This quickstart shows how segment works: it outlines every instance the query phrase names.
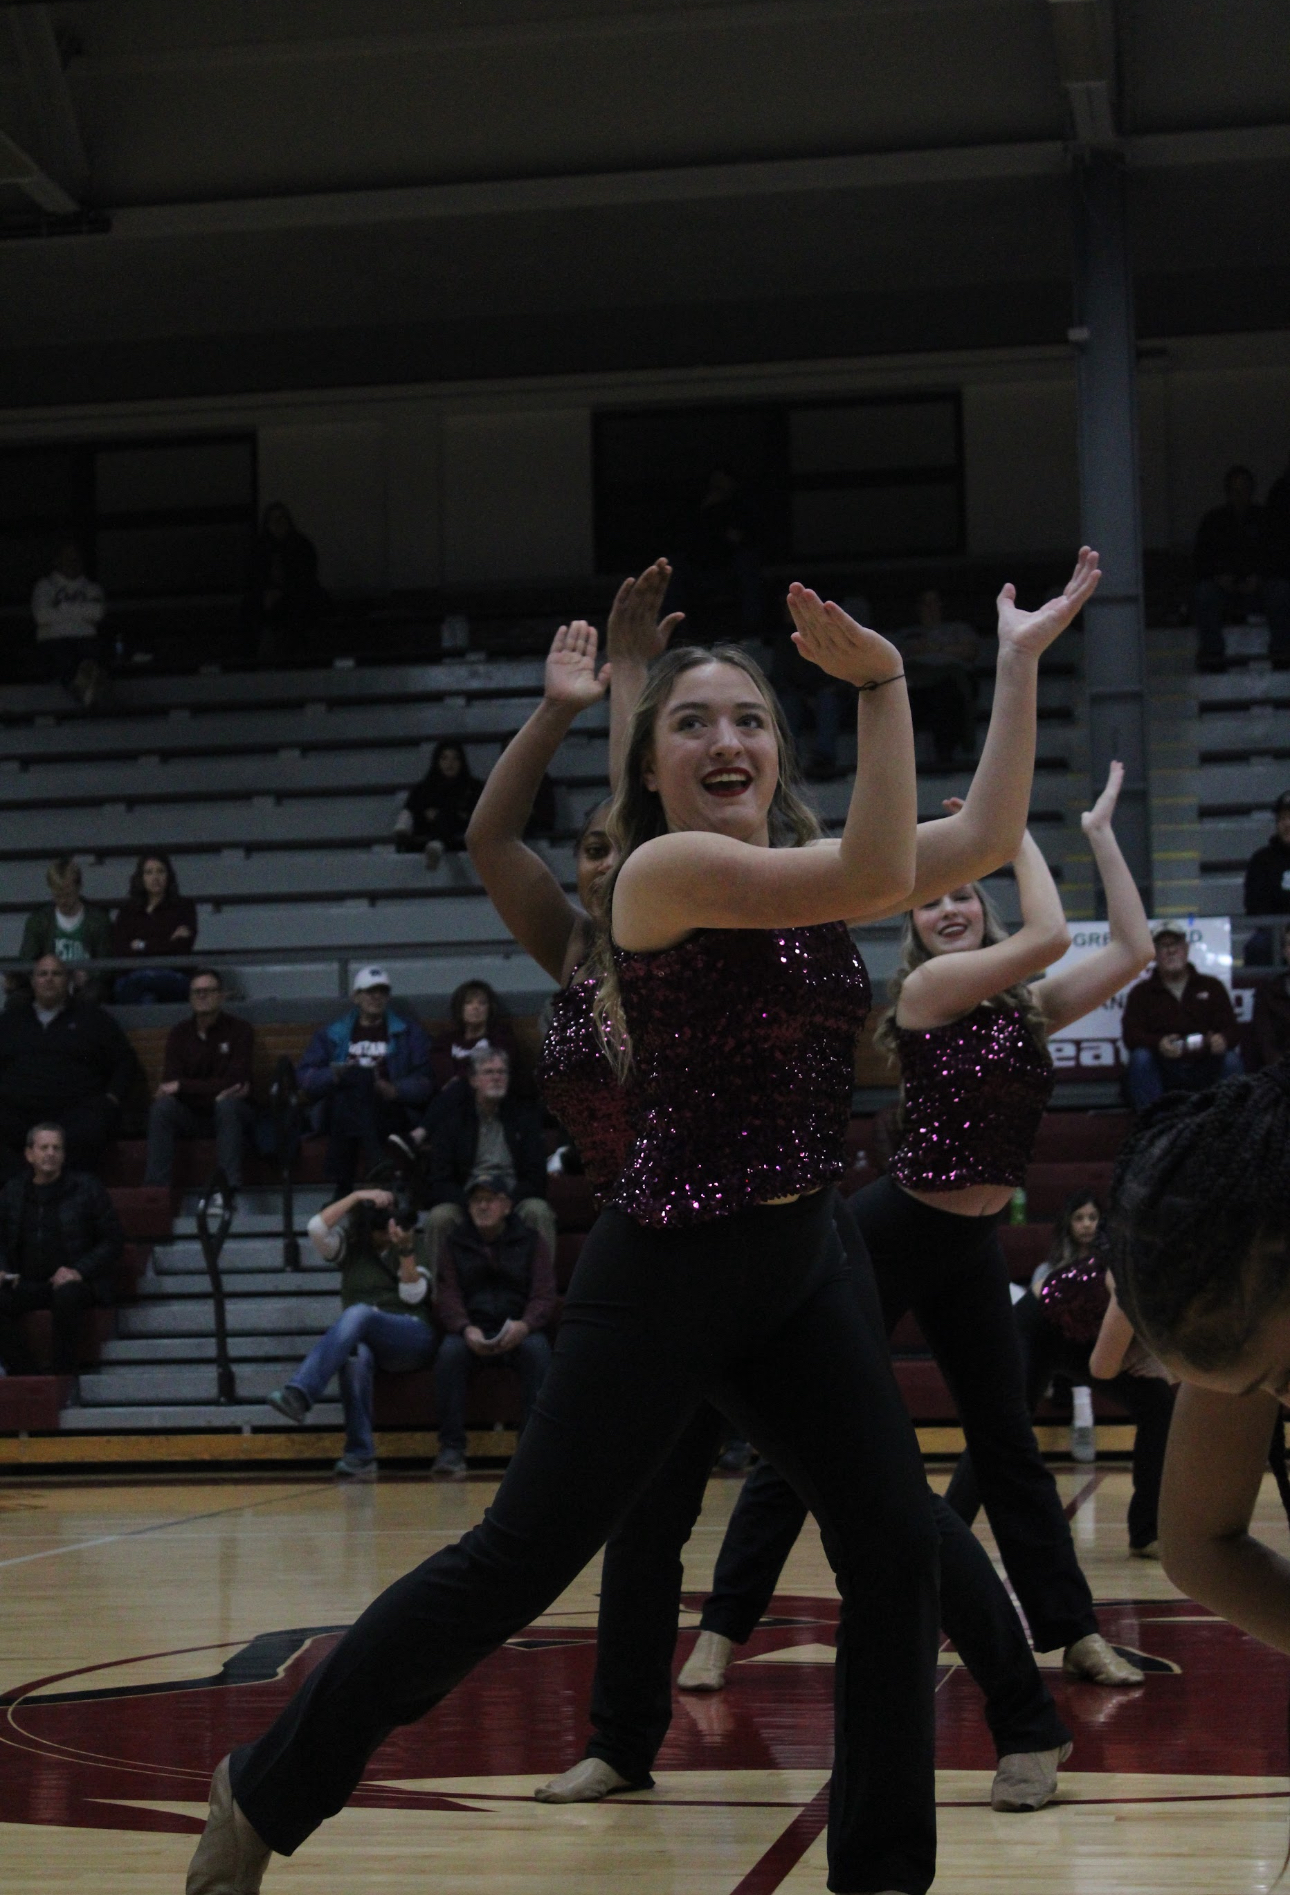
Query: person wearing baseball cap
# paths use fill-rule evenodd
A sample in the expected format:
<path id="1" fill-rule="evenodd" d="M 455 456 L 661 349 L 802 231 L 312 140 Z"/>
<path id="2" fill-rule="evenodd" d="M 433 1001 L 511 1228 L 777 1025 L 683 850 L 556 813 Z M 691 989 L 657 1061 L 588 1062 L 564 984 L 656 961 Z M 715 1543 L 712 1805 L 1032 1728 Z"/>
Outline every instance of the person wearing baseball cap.
<path id="1" fill-rule="evenodd" d="M 440 1450 L 431 1472 L 435 1479 L 458 1480 L 466 1478 L 466 1397 L 469 1378 L 480 1362 L 501 1362 L 521 1378 L 522 1424 L 527 1420 L 552 1358 L 546 1331 L 555 1313 L 557 1296 L 552 1253 L 543 1236 L 513 1210 L 512 1183 L 504 1172 L 479 1169 L 465 1187 L 467 1217 L 447 1232 L 439 1257 L 434 1314 L 444 1336 L 435 1363 L 435 1386 Z"/>
<path id="2" fill-rule="evenodd" d="M 373 1162 L 391 1135 L 406 1135 L 410 1128 L 410 1113 L 422 1111 L 433 1093 L 429 1038 L 416 1018 L 390 1008 L 391 976 L 376 964 L 362 967 L 352 984 L 353 1008 L 329 1025 L 318 1029 L 297 1069 L 298 1084 L 312 1107 L 313 1129 L 329 1133 L 328 1171 L 339 1197 L 352 1192 L 360 1164 Z"/>
<path id="3" fill-rule="evenodd" d="M 1187 929 L 1183 922 L 1163 920 L 1152 928 L 1156 964 L 1150 975 L 1129 990 L 1123 1011 L 1122 1038 L 1128 1057 L 1128 1090 L 1135 1109 L 1141 1113 L 1167 1090 L 1199 1091 L 1243 1069 L 1235 1012 L 1226 986 L 1216 975 L 1201 975 L 1189 961 Z"/>

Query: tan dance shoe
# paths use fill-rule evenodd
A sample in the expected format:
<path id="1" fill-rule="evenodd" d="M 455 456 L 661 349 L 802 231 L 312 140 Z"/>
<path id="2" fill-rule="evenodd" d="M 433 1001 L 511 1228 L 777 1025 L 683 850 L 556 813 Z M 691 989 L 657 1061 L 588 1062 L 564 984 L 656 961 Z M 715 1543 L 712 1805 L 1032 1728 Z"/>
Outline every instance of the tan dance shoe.
<path id="1" fill-rule="evenodd" d="M 259 1895 L 263 1876 L 273 1850 L 263 1842 L 232 1797 L 229 1773 L 229 1759 L 225 1756 L 212 1777 L 208 1821 L 190 1864 L 186 1881 L 186 1895 Z"/>
<path id="2" fill-rule="evenodd" d="M 1071 1756 L 1072 1744 L 1068 1742 L 1058 1748 L 1026 1753 L 1012 1753 L 1000 1757 L 991 1792 L 991 1808 L 999 1813 L 1018 1813 L 1035 1811 L 1045 1806 L 1056 1792 L 1058 1768 Z"/>
<path id="3" fill-rule="evenodd" d="M 684 1691 L 715 1692 L 724 1688 L 727 1669 L 733 1649 L 733 1642 L 722 1634 L 701 1630 L 691 1653 L 677 1678 L 677 1687 Z"/>
<path id="4" fill-rule="evenodd" d="M 1098 1632 L 1079 1639 L 1066 1648 L 1062 1669 L 1066 1676 L 1109 1687 L 1132 1687 L 1144 1683 L 1144 1674 L 1125 1660 Z"/>
<path id="5" fill-rule="evenodd" d="M 597 1757 L 587 1757 L 571 1768 L 534 1791 L 535 1800 L 549 1804 L 562 1804 L 599 1801 L 617 1792 L 630 1790 L 633 1786 L 604 1760 Z"/>

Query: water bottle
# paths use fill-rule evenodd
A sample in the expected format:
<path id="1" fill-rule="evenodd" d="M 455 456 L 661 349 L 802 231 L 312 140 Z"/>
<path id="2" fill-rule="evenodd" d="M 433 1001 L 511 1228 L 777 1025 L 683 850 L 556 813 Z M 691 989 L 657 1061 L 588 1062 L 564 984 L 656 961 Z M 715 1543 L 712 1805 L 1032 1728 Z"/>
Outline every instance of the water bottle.
<path id="1" fill-rule="evenodd" d="M 1019 1186 L 1013 1193 L 1010 1201 L 1009 1212 L 1009 1217 L 1011 1225 L 1024 1225 L 1027 1221 L 1027 1196 L 1024 1187 Z"/>

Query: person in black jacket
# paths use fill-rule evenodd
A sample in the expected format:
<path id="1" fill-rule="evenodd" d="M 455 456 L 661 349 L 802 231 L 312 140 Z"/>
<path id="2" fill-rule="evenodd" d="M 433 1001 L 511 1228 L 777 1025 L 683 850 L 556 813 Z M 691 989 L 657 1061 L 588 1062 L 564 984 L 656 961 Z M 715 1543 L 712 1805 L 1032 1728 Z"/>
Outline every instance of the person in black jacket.
<path id="1" fill-rule="evenodd" d="M 454 738 L 444 738 L 436 745 L 425 774 L 409 791 L 395 825 L 395 847 L 399 853 L 422 849 L 426 868 L 434 870 L 440 866 L 445 849 L 459 852 L 465 848 L 466 829 L 484 785 L 472 774 L 464 745 Z"/>
<path id="2" fill-rule="evenodd" d="M 472 1180 L 484 1175 L 501 1175 L 519 1217 L 542 1235 L 553 1258 L 556 1245 L 555 1219 L 547 1198 L 546 1150 L 539 1107 L 510 1094 L 510 1057 L 501 1049 L 481 1046 L 472 1055 L 468 1082 L 451 1085 L 433 1104 L 425 1122 L 424 1148 L 428 1161 L 428 1194 L 431 1207 L 426 1222 L 432 1266 L 436 1266 L 444 1234 L 463 1223 Z"/>
<path id="3" fill-rule="evenodd" d="M 1246 866 L 1244 882 L 1244 909 L 1247 916 L 1290 914 L 1290 793 L 1289 789 L 1279 796 L 1274 807 L 1275 828 L 1267 842 L 1253 853 Z M 1247 939 L 1244 955 L 1245 966 L 1263 966 L 1272 964 L 1272 932 L 1266 928 L 1257 928 Z"/>
<path id="4" fill-rule="evenodd" d="M 313 543 L 297 528 L 287 507 L 279 501 L 265 507 L 260 532 L 252 550 L 243 617 L 248 633 L 248 656 L 269 665 L 291 655 L 317 626 L 326 600 L 318 578 L 318 557 Z"/>
<path id="5" fill-rule="evenodd" d="M 69 998 L 69 966 L 50 953 L 35 961 L 31 974 L 32 999 L 8 1007 L 0 1016 L 0 1178 L 20 1169 L 28 1128 L 39 1120 L 55 1120 L 63 1129 L 69 1163 L 78 1170 L 93 1170 L 116 1131 L 122 1101 L 140 1073 L 139 1063 L 122 1029 L 107 1010 L 82 998 Z"/>
<path id="6" fill-rule="evenodd" d="M 444 1335 L 434 1369 L 440 1450 L 432 1469 L 433 1478 L 458 1480 L 466 1477 L 465 1401 L 469 1376 L 477 1362 L 502 1362 L 515 1369 L 521 1380 L 524 1423 L 552 1360 L 546 1330 L 555 1312 L 557 1299 L 552 1250 L 532 1226 L 514 1214 L 505 1176 L 485 1173 L 473 1179 L 468 1192 L 468 1218 L 448 1233 L 441 1254 L 434 1313 Z"/>
<path id="7" fill-rule="evenodd" d="M 32 1125 L 25 1144 L 27 1171 L 10 1179 L 0 1192 L 0 1359 L 9 1373 L 35 1372 L 18 1327 L 22 1317 L 32 1310 L 50 1309 L 53 1323 L 53 1367 L 56 1374 L 73 1374 L 77 1371 L 79 1322 L 84 1309 L 111 1301 L 111 1273 L 122 1253 L 123 1233 L 109 1195 L 99 1180 L 86 1173 L 68 1170 L 62 1127 L 49 1122 Z"/>
<path id="8" fill-rule="evenodd" d="M 1286 588 L 1274 586 L 1268 595 L 1265 579 L 1268 563 L 1263 509 L 1254 502 L 1255 482 L 1251 469 L 1239 465 L 1229 468 L 1224 479 L 1225 504 L 1206 513 L 1197 532 L 1193 555 L 1194 575 L 1193 616 L 1198 631 L 1197 668 L 1221 672 L 1225 667 L 1224 623 L 1244 623 L 1252 611 L 1267 610 L 1270 622 L 1270 654 L 1278 667 L 1290 662 L 1290 625 L 1286 620 Z"/>

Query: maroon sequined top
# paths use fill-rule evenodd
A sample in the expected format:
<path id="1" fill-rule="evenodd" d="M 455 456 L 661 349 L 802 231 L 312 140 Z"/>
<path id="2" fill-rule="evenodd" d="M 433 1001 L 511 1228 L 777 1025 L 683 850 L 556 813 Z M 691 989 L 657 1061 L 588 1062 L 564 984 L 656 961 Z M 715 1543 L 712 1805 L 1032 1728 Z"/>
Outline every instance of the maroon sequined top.
<path id="1" fill-rule="evenodd" d="M 673 947 L 646 954 L 615 950 L 626 1022 L 632 1042 L 639 1133 L 612 1203 L 643 1224 L 665 1229 L 723 1217 L 760 1201 L 808 1191 L 841 1175 L 854 1076 L 854 1046 L 871 1001 L 867 974 L 846 925 L 840 922 L 792 930 L 703 930 Z"/>
<path id="2" fill-rule="evenodd" d="M 1047 1316 L 1067 1339 L 1080 1345 L 1091 1346 L 1096 1340 L 1110 1302 L 1110 1293 L 1106 1283 L 1106 1262 L 1096 1249 L 1091 1256 L 1055 1269 L 1045 1278 L 1038 1292 L 1038 1298 Z"/>
<path id="3" fill-rule="evenodd" d="M 602 1047 L 593 1014 L 596 985 L 595 978 L 579 978 L 580 969 L 554 998 L 549 1029 L 538 1057 L 536 1079 L 547 1106 L 573 1138 L 595 1195 L 603 1201 L 611 1196 L 633 1143 L 634 1135 L 630 1114 L 628 1090 L 619 1083 Z"/>
<path id="4" fill-rule="evenodd" d="M 903 1080 L 905 1134 L 888 1170 L 897 1184 L 919 1191 L 952 1191 L 979 1184 L 1021 1186 L 1042 1117 L 1054 1085 L 1051 1059 L 1036 1043 L 1018 1008 L 981 1005 L 967 1016 L 928 1031 L 896 1027 L 897 1048 Z"/>

